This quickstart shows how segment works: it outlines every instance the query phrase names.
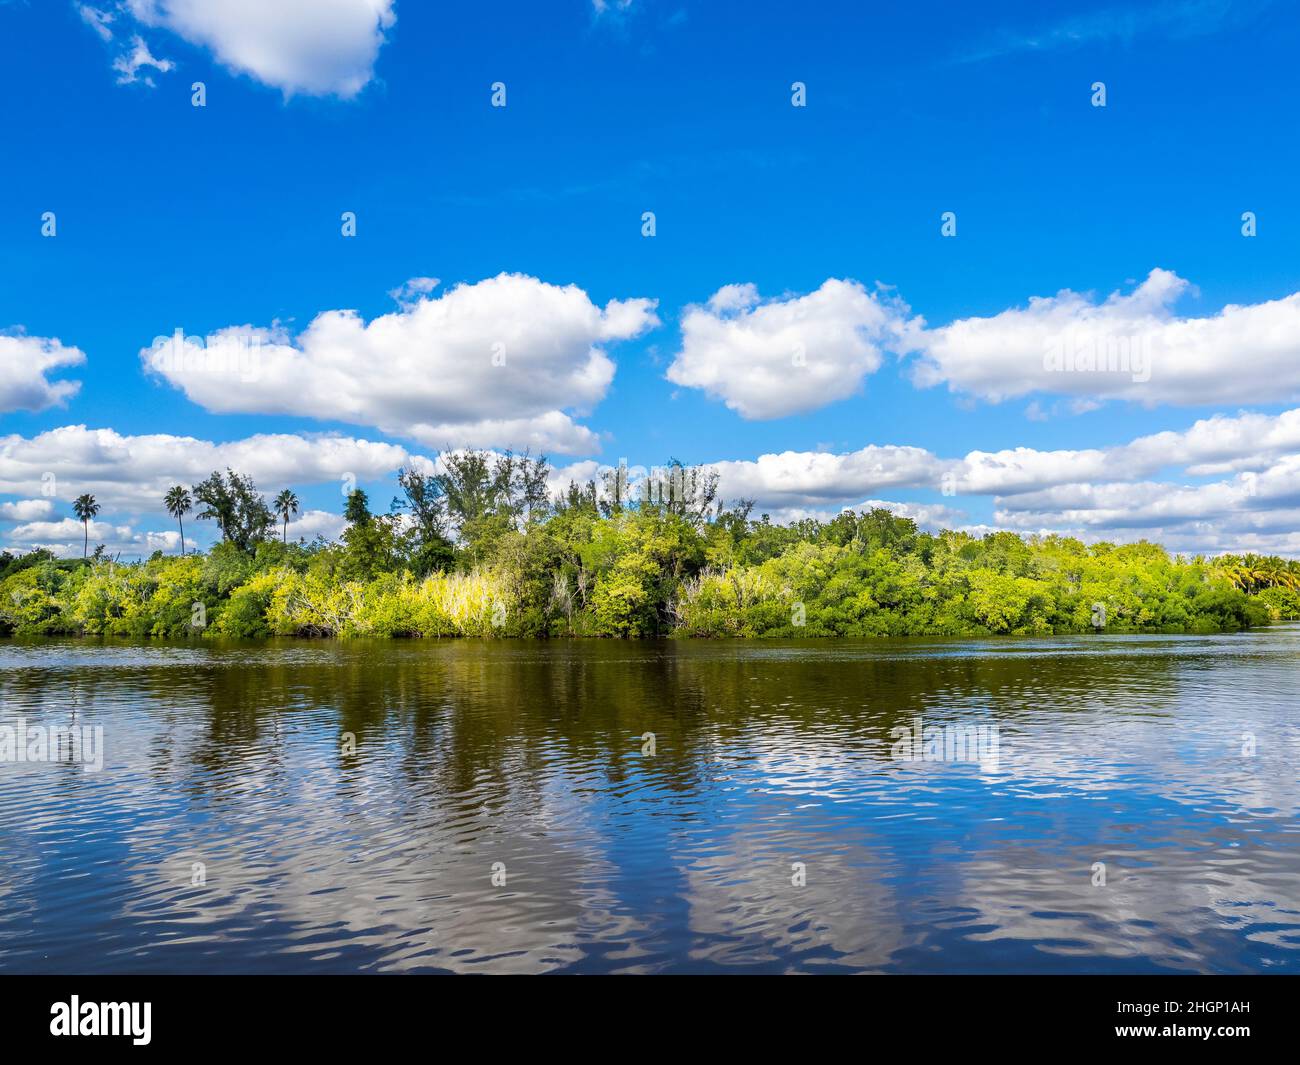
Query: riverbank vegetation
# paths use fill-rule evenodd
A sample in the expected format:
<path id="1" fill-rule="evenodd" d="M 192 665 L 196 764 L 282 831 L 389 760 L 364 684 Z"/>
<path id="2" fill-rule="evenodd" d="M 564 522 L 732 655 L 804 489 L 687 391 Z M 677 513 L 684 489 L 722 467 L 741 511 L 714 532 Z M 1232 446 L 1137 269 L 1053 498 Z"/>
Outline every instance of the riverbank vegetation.
<path id="1" fill-rule="evenodd" d="M 191 489 L 202 519 L 216 522 L 222 540 L 205 554 L 162 555 L 125 565 L 103 555 L 60 561 L 45 551 L 0 555 L 0 632 L 23 634 L 262 637 L 266 636 L 797 637 L 1232 631 L 1300 614 L 1300 567 L 1286 560 L 1253 556 L 1181 557 L 1151 543 L 1086 545 L 1072 538 L 920 531 L 913 521 L 882 509 L 780 525 L 742 501 L 726 507 L 717 499 L 717 476 L 673 462 L 632 489 L 618 472 L 550 498 L 546 460 L 473 451 L 444 455 L 438 475 L 400 470 L 401 496 L 379 514 L 359 489 L 348 496 L 340 541 L 289 542 L 286 529 L 298 500 L 283 491 L 270 507 L 248 477 L 217 473 Z M 191 492 L 177 485 L 159 505 L 179 523 L 189 508 Z"/>

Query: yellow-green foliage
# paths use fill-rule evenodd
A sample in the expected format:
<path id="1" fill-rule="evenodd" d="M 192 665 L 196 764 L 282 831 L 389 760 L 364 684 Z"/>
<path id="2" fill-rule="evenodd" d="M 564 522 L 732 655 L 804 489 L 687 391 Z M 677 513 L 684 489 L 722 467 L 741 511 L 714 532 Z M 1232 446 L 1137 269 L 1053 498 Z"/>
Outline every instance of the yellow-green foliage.
<path id="1" fill-rule="evenodd" d="M 90 635 L 175 636 L 196 632 L 192 622 L 215 605 L 215 596 L 204 586 L 201 558 L 152 559 L 148 564 L 123 566 L 104 561 L 63 569 L 48 563 L 15 573 L 0 584 L 0 623 L 19 633 L 61 632 Z M 204 610 L 196 614 L 195 603 L 202 604 Z"/>
<path id="2" fill-rule="evenodd" d="M 683 583 L 674 611 L 678 624 L 698 630 L 696 634 L 716 636 L 752 636 L 761 631 L 759 623 L 765 614 L 773 619 L 788 613 L 796 599 L 790 586 L 781 584 L 771 565 L 761 567 L 730 567 L 724 570 L 709 569 Z"/>
<path id="3" fill-rule="evenodd" d="M 484 569 L 467 573 L 435 574 L 420 580 L 407 573 L 382 575 L 371 581 L 338 581 L 313 572 L 302 574 L 283 569 L 263 575 L 255 593 L 266 600 L 265 617 L 269 632 L 285 635 L 366 636 L 482 636 L 511 634 L 515 603 L 510 584 L 501 575 Z"/>
<path id="4" fill-rule="evenodd" d="M 62 601 L 58 594 L 60 586 L 67 578 L 59 579 L 52 567 L 41 566 L 28 569 L 12 575 L 0 583 L 0 621 L 7 628 L 20 633 L 40 633 L 63 631 Z"/>
<path id="5" fill-rule="evenodd" d="M 269 614 L 273 600 L 279 588 L 291 577 L 297 575 L 290 569 L 276 569 L 253 576 L 245 583 L 233 589 L 215 624 L 215 631 L 223 635 L 235 637 L 262 637 L 272 634 Z"/>

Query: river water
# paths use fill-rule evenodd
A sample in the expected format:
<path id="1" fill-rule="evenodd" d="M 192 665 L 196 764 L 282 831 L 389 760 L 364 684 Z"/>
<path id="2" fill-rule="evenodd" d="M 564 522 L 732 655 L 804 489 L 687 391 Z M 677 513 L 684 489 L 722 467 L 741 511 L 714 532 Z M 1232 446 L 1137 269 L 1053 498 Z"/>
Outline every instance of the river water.
<path id="1" fill-rule="evenodd" d="M 1300 626 L 1221 636 L 1099 636 L 1047 639 L 772 642 L 275 641 L 229 645 L 46 640 L 0 641 L 0 937 L 0 970 L 15 972 L 1153 972 L 1300 972 Z M 39 737 L 52 726 L 76 727 L 81 747 L 42 755 Z"/>

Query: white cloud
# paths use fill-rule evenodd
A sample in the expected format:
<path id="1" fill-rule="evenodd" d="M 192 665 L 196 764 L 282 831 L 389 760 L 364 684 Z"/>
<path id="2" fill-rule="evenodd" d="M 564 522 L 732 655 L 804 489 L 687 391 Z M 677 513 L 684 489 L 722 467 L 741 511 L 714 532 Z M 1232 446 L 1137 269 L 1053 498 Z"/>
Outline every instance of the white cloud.
<path id="1" fill-rule="evenodd" d="M 1259 529 L 1264 524 L 1293 526 L 1300 503 L 1300 456 L 1288 454 L 1260 472 L 1251 471 L 1206 484 L 1145 481 L 1104 483 L 1070 482 L 1030 492 L 998 498 L 998 520 L 1011 526 L 1026 527 L 1052 522 L 1088 527 L 1120 528 L 1165 527 L 1209 521 L 1229 522 L 1235 528 L 1245 523 Z"/>
<path id="2" fill-rule="evenodd" d="M 755 500 L 758 510 L 773 513 L 805 513 L 834 511 L 879 489 L 901 486 L 926 486 L 938 489 L 944 464 L 931 453 L 921 448 L 872 445 L 852 453 L 794 452 L 764 454 L 753 460 L 724 460 L 705 464 L 719 475 L 719 497 L 731 503 L 742 498 Z M 602 475 L 615 468 L 592 461 L 583 461 L 553 470 L 549 483 L 552 493 L 562 493 L 571 481 L 581 485 L 592 479 L 601 485 Z M 631 494 L 635 496 L 649 468 L 630 464 L 626 474 Z"/>
<path id="3" fill-rule="evenodd" d="M 355 96 L 371 81 L 377 55 L 396 19 L 393 0 L 126 0 L 126 7 L 142 25 L 169 30 L 190 43 L 210 50 L 223 65 L 281 90 L 286 94 Z"/>
<path id="4" fill-rule="evenodd" d="M 22 524 L 15 527 L 7 533 L 8 538 L 16 542 L 33 542 L 75 537 L 80 541 L 84 532 L 88 532 L 92 544 L 116 536 L 130 536 L 130 529 L 125 526 L 114 526 L 107 522 L 91 520 L 84 530 L 82 521 L 69 517 L 56 520 L 36 521 Z"/>
<path id="5" fill-rule="evenodd" d="M 81 522 L 71 516 L 61 520 L 32 522 L 17 526 L 2 535 L 8 549 L 16 553 L 24 553 L 41 547 L 60 557 L 79 557 L 102 544 L 109 557 L 124 556 L 128 559 L 151 554 L 156 550 L 179 553 L 179 531 L 138 531 L 129 525 L 116 525 L 101 521 L 90 521 L 85 531 Z"/>
<path id="6" fill-rule="evenodd" d="M 146 369 L 182 389 L 191 400 L 214 412 L 282 413 L 366 425 L 437 448 L 469 446 L 529 447 L 569 454 L 599 451 L 597 434 L 573 420 L 603 399 L 616 369 L 600 344 L 635 336 L 658 324 L 652 299 L 611 300 L 601 311 L 578 286 L 555 286 L 524 275 L 503 274 L 477 283 L 459 285 L 439 297 L 417 295 L 397 311 L 367 322 L 351 310 L 324 311 L 294 340 L 280 328 L 231 327 L 206 339 L 165 340 L 140 353 Z"/>
<path id="7" fill-rule="evenodd" d="M 883 348 L 897 345 L 906 328 L 907 307 L 894 298 L 872 295 L 857 281 L 829 279 L 814 293 L 763 302 L 753 284 L 723 286 L 705 305 L 688 307 L 682 322 L 682 347 L 666 374 L 675 384 L 702 389 L 747 419 L 771 419 L 813 410 L 857 393 L 865 377 L 880 368 Z"/>
<path id="8" fill-rule="evenodd" d="M 117 84 L 128 84 L 138 82 L 154 87 L 154 83 L 151 71 L 167 73 L 174 69 L 175 65 L 171 60 L 154 57 L 145 41 L 139 34 L 134 34 L 131 39 L 129 50 L 125 51 L 114 60 L 112 67 L 118 73 Z"/>
<path id="9" fill-rule="evenodd" d="M 1300 395 L 1300 293 L 1253 305 L 1230 305 L 1207 317 L 1177 317 L 1171 308 L 1190 286 L 1171 271 L 1156 269 L 1129 294 L 1113 293 L 1103 301 L 1065 290 L 1052 297 L 1032 297 L 1027 307 L 1009 309 L 991 317 L 961 319 L 941 328 L 916 330 L 910 338 L 922 355 L 913 366 L 913 380 L 923 388 L 946 382 L 950 390 L 969 393 L 993 402 L 1033 393 L 1054 393 L 1087 398 L 1127 399 L 1147 405 L 1276 402 Z"/>
<path id="10" fill-rule="evenodd" d="M 1030 491 L 1049 485 L 1087 478 L 1122 479 L 1133 474 L 1132 469 L 1126 470 L 1104 449 L 1041 451 L 1023 447 L 991 453 L 973 451 L 950 469 L 953 491 L 972 494 L 1005 493 Z"/>
<path id="11" fill-rule="evenodd" d="M 141 83 L 150 87 L 155 87 L 152 72 L 167 73 L 175 68 L 175 63 L 168 59 L 155 57 L 143 36 L 138 32 L 124 32 L 125 44 L 115 37 L 115 25 L 119 25 L 119 16 L 126 13 L 129 24 L 129 15 L 120 4 L 115 8 L 100 8 L 84 3 L 74 3 L 75 7 L 83 22 L 92 29 L 103 42 L 111 46 L 116 53 L 111 66 L 117 74 L 117 84 Z"/>
<path id="12" fill-rule="evenodd" d="M 1085 479 L 1095 468 L 1085 461 L 1070 478 L 1070 465 L 1051 464 L 1051 457 L 1067 453 L 1043 453 L 1039 488 L 1020 480 L 1011 493 L 995 496 L 995 525 L 1021 532 L 1058 531 L 1086 539 L 1153 540 L 1175 551 L 1211 553 L 1253 551 L 1300 555 L 1300 455 L 1281 451 L 1298 412 L 1292 410 L 1274 418 L 1256 415 L 1204 420 L 1184 433 L 1158 434 L 1092 455 L 1135 456 L 1133 463 L 1110 462 L 1097 480 Z M 1185 467 L 1172 481 L 1129 479 L 1176 461 Z M 1245 423 L 1261 428 L 1261 445 L 1257 453 L 1236 433 Z M 1208 483 L 1188 483 L 1185 478 L 1210 468 L 1230 475 Z M 1208 450 L 1225 460 L 1211 465 L 1197 463 Z M 1159 445 L 1170 446 L 1162 456 Z"/>
<path id="13" fill-rule="evenodd" d="M 328 540 L 338 540 L 348 524 L 342 514 L 319 510 L 310 510 L 301 513 L 296 519 L 288 522 L 287 537 L 291 543 L 301 539 L 311 543 L 318 535 Z M 283 526 L 277 524 L 277 529 L 283 530 Z"/>
<path id="14" fill-rule="evenodd" d="M 0 521 L 6 521 L 29 522 L 52 517 L 56 507 L 51 499 L 23 499 L 10 502 L 0 502 Z"/>
<path id="15" fill-rule="evenodd" d="M 751 461 L 724 461 L 710 464 L 719 473 L 719 493 L 726 499 L 750 498 L 767 507 L 816 507 L 858 499 L 883 488 L 925 485 L 937 488 L 943 467 L 933 454 L 921 448 L 872 445 L 854 452 L 843 454 L 792 451 L 764 454 Z"/>
<path id="16" fill-rule="evenodd" d="M 430 461 L 395 445 L 330 434 L 311 435 L 263 434 L 223 443 L 165 434 L 127 436 L 110 429 L 90 429 L 80 424 L 50 430 L 29 438 L 18 435 L 0 436 L 0 494 L 57 499 L 67 503 L 83 492 L 95 495 L 105 514 L 163 514 L 162 496 L 172 484 L 193 485 L 214 471 L 229 468 L 252 477 L 262 490 L 272 492 L 287 487 L 340 481 L 350 475 L 360 482 L 388 477 L 403 464 L 428 470 Z"/>
<path id="17" fill-rule="evenodd" d="M 1074 483 L 1000 499 L 996 517 L 1001 524 L 1023 528 L 1044 525 L 1062 525 L 1113 528 L 1135 528 L 1182 523 L 1235 509 L 1248 495 L 1245 487 L 1222 483 L 1200 486 L 1191 486 L 1154 482 L 1101 484 Z"/>
<path id="18" fill-rule="evenodd" d="M 1054 485 L 1083 482 L 1129 481 L 1155 474 L 1167 468 L 1183 468 L 1187 476 L 1208 476 L 1237 471 L 1265 469 L 1276 458 L 1300 450 L 1300 408 L 1273 415 L 1243 413 L 1235 416 L 1217 415 L 1197 421 L 1185 431 L 1165 431 L 1135 439 L 1127 444 L 1095 449 L 1042 451 L 1024 447 L 993 452 L 971 451 L 953 471 L 956 491 L 975 494 L 1031 492 Z"/>
<path id="19" fill-rule="evenodd" d="M 113 12 L 96 8 L 88 4 L 76 3 L 75 7 L 83 21 L 105 42 L 112 42 L 113 36 L 111 25 L 116 20 Z"/>
<path id="20" fill-rule="evenodd" d="M 85 362 L 85 354 L 77 347 L 66 347 L 57 339 L 18 335 L 0 335 L 0 412 L 19 410 L 38 411 L 64 403 L 78 391 L 80 383 L 71 381 L 51 381 L 46 377 L 49 372 L 63 367 L 78 366 Z"/>
<path id="21" fill-rule="evenodd" d="M 1178 440 L 1205 443 L 1207 426 L 1232 424 L 1233 419 L 1210 419 L 1181 434 L 1159 434 L 1097 454 L 1145 456 L 1126 469 L 1122 463 L 1105 464 L 1098 480 L 1084 479 L 1093 468 L 1087 462 L 1078 466 L 1072 479 L 1069 464 L 1051 465 L 1052 453 L 1043 453 L 1039 488 L 1020 480 L 1014 492 L 995 496 L 995 526 L 1022 532 L 1063 532 L 1091 541 L 1104 538 L 1125 541 L 1149 539 L 1177 551 L 1213 553 L 1251 551 L 1300 554 L 1300 478 L 1300 457 L 1294 453 L 1250 461 L 1253 468 L 1210 483 L 1118 479 L 1126 473 L 1132 478 L 1161 463 L 1151 443 Z M 1195 460 L 1195 447 L 1183 450 L 1182 462 Z M 1275 419 L 1280 423 L 1294 422 L 1294 411 Z M 1188 466 L 1180 475 L 1185 478 L 1196 467 Z"/>
<path id="22" fill-rule="evenodd" d="M 389 295 L 401 306 L 405 308 L 412 306 L 422 298 L 428 297 L 440 283 L 439 279 L 430 277 L 417 277 L 406 280 L 402 285 L 389 291 Z"/>
<path id="23" fill-rule="evenodd" d="M 1268 403 L 1300 399 L 1300 292 L 1251 305 L 1229 305 L 1204 317 L 1176 315 L 1173 308 L 1193 288 L 1171 271 L 1156 268 L 1128 293 L 1114 292 L 1104 299 L 1067 290 L 985 317 L 970 317 L 931 329 L 898 296 L 869 293 L 858 281 L 830 279 L 812 294 L 762 301 L 754 284 L 724 285 L 704 304 L 688 306 L 682 320 L 682 347 L 665 375 L 673 383 L 702 390 L 748 419 L 768 419 L 811 411 L 854 395 L 888 352 L 909 356 L 912 381 L 922 389 L 945 383 L 950 390 L 994 402 L 1037 394 L 1063 395 L 1062 407 L 1080 415 L 1108 400 L 1193 406 L 1217 403 Z M 1034 421 L 1049 416 L 1042 403 L 1032 402 L 1025 413 Z"/>

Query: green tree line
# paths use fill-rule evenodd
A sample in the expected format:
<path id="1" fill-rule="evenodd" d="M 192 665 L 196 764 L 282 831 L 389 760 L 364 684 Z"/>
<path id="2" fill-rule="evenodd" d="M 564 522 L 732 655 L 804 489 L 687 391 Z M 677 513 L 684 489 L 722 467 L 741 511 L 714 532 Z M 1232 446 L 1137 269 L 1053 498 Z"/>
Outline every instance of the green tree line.
<path id="1" fill-rule="evenodd" d="M 59 561 L 47 551 L 0 555 L 0 632 L 151 637 L 222 636 L 800 637 L 1043 634 L 1091 632 L 1224 632 L 1300 615 L 1300 567 L 1288 560 L 1259 556 L 1175 557 L 1154 543 L 1086 545 L 1070 537 L 920 531 L 914 521 L 881 508 L 783 525 L 753 514 L 751 502 L 722 503 L 715 473 L 673 461 L 633 489 L 620 470 L 549 496 L 546 458 L 472 451 L 444 454 L 437 474 L 399 470 L 400 495 L 381 513 L 359 488 L 348 495 L 340 540 L 288 541 L 288 525 L 300 505 L 289 489 L 268 502 L 250 478 L 228 470 L 191 487 L 174 486 L 159 503 L 181 528 L 179 553 L 124 565 L 88 550 L 88 522 L 99 509 L 91 495 L 78 498 L 75 511 L 87 526 L 85 558 Z M 186 551 L 184 517 L 191 512 L 219 529 L 220 541 L 206 554 Z"/>

